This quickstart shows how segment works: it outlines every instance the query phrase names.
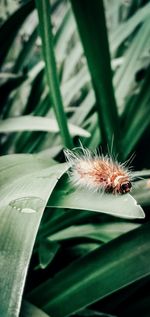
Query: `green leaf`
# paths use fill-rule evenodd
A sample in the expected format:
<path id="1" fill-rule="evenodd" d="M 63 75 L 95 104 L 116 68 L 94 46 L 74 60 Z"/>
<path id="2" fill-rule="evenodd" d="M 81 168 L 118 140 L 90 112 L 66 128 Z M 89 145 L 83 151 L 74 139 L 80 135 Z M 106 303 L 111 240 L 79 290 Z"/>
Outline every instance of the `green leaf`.
<path id="1" fill-rule="evenodd" d="M 71 0 L 72 5 L 73 9 L 76 19 L 83 45 L 89 68 L 97 101 L 96 106 L 97 111 L 99 118 L 100 129 L 102 134 L 102 138 L 104 145 L 108 145 L 110 149 L 112 142 L 112 138 L 114 135 L 114 152 L 120 153 L 119 127 L 119 123 L 116 104 L 112 84 L 112 75 L 111 70 L 109 49 L 108 45 L 107 32 L 104 11 L 103 5 L 103 1 L 95 0 L 93 3 L 88 1 L 78 0 Z"/>
<path id="2" fill-rule="evenodd" d="M 144 213 L 142 209 L 136 202 L 133 197 L 129 194 L 116 196 L 111 194 L 98 193 L 85 190 L 78 188 L 74 188 L 69 182 L 67 183 L 62 182 L 55 190 L 50 198 L 48 202 L 48 206 L 54 207 L 75 209 L 96 211 L 108 214 L 119 217 L 131 219 L 138 218 L 144 218 Z"/>
<path id="3" fill-rule="evenodd" d="M 51 118 L 45 117 L 34 116 L 30 116 L 25 116 L 17 117 L 13 118 L 9 118 L 4 120 L 0 120 L 0 131 L 1 133 L 5 133 L 21 131 L 39 131 L 54 132 L 58 132 L 59 128 L 56 120 Z M 90 135 L 90 133 L 83 129 L 72 124 L 69 125 L 69 126 L 71 134 L 73 135 L 77 135 L 87 137 L 91 136 Z"/>
<path id="4" fill-rule="evenodd" d="M 80 243 L 73 244 L 75 245 L 70 246 L 69 251 L 72 256 L 76 258 L 82 257 L 88 253 L 98 248 L 101 244 L 101 242 L 99 241 L 95 242 L 97 241 L 89 241 L 89 243 L 87 243 L 87 240 L 85 244 L 85 239 L 82 244 L 82 239 Z"/>
<path id="5" fill-rule="evenodd" d="M 144 169 L 140 171 L 131 172 L 133 173 L 133 177 L 136 178 L 150 178 L 150 170 L 146 169 Z"/>
<path id="6" fill-rule="evenodd" d="M 51 262 L 55 256 L 60 247 L 58 243 L 53 241 L 50 241 L 46 239 L 42 240 L 44 241 L 41 241 L 38 249 L 39 257 L 39 264 L 42 269 L 46 268 Z"/>
<path id="7" fill-rule="evenodd" d="M 29 263 L 31 257 L 32 251 L 40 221 L 49 197 L 58 180 L 67 168 L 66 164 L 54 164 L 54 162 L 48 159 L 45 160 L 32 155 L 8 155 L 0 158 L 1 186 L 0 195 L 1 193 L 0 226 L 1 237 L 0 244 L 0 248 L 2 251 L 0 254 L 0 274 L 1 278 L 0 301 L 0 317 L 18 317 L 25 280 Z"/>
<path id="8" fill-rule="evenodd" d="M 57 121 L 60 129 L 60 133 L 62 138 L 63 143 L 66 147 L 71 148 L 73 147 L 73 143 L 69 133 L 66 117 L 63 107 L 63 104 L 60 90 L 59 85 L 59 80 L 58 80 L 56 64 L 53 45 L 53 40 L 52 29 L 49 11 L 50 11 L 50 7 L 49 2 L 48 0 L 40 0 L 42 1 L 35 0 L 38 13 L 39 21 L 39 26 L 42 42 L 42 46 L 46 67 L 47 80 L 49 88 L 49 93 L 53 101 L 53 105 Z"/>
<path id="9" fill-rule="evenodd" d="M 85 237 L 96 240 L 99 240 L 103 242 L 107 242 L 117 237 L 122 234 L 127 232 L 138 227 L 140 225 L 138 224 L 131 223 L 125 222 L 111 222 L 113 223 L 85 224 L 86 225 L 71 226 L 63 230 L 61 230 L 49 236 L 49 241 L 57 241 L 70 239 L 75 238 L 85 238 Z"/>
<path id="10" fill-rule="evenodd" d="M 61 317 L 67 316 L 121 289 L 150 274 L 149 264 L 150 258 L 150 246 L 149 242 L 150 236 L 150 223 L 139 228 L 129 232 L 99 248 L 76 261 L 56 275 L 53 279 L 48 280 L 30 293 L 28 297 L 34 303 L 36 303 L 46 311 L 54 316 Z"/>
<path id="11" fill-rule="evenodd" d="M 150 99 L 150 92 L 149 88 L 150 76 L 150 66 L 147 72 L 146 77 L 144 81 L 140 91 L 138 95 L 137 94 L 131 103 L 130 102 L 130 107 L 127 107 L 124 112 L 124 120 L 125 118 L 124 127 L 124 134 L 125 136 L 123 142 L 126 156 L 128 156 L 133 150 L 145 131 L 150 125 L 149 107 Z"/>
<path id="12" fill-rule="evenodd" d="M 68 212 L 58 209 L 54 209 L 55 211 L 55 215 L 54 219 L 50 219 L 46 224 L 41 227 L 40 226 L 39 237 L 41 238 L 52 235 L 54 233 L 63 230 L 63 229 L 71 226 L 72 225 L 81 223 L 84 221 L 91 219 L 91 212 L 87 212 L 85 211 L 83 212 L 76 210 L 76 212 L 75 212 L 71 210 L 68 216 Z"/>
<path id="13" fill-rule="evenodd" d="M 21 308 L 21 311 L 19 316 L 22 317 L 51 317 L 48 315 L 44 312 L 35 306 L 30 303 L 26 301 L 23 301 Z"/>
<path id="14" fill-rule="evenodd" d="M 113 81 L 114 81 L 115 91 L 116 96 L 120 113 L 122 113 L 125 107 L 125 99 L 129 93 L 130 95 L 132 91 L 132 86 L 134 89 L 135 79 L 135 74 L 141 67 L 141 60 L 147 53 L 150 42 L 149 38 L 150 28 L 149 19 L 146 19 L 145 23 L 142 26 L 134 38 L 125 55 L 123 64 L 122 65 L 115 74 Z"/>
<path id="15" fill-rule="evenodd" d="M 132 34 L 139 24 L 141 24 L 150 14 L 150 3 L 148 3 L 137 11 L 133 16 L 123 23 L 118 26 L 115 31 L 110 34 L 110 45 L 111 51 L 113 54 L 116 50 L 122 43 L 125 40 Z"/>
<path id="16" fill-rule="evenodd" d="M 135 188 L 133 190 L 133 194 L 134 198 L 138 201 L 137 202 L 143 206 L 150 206 L 150 178 L 147 180 L 145 180 L 136 182 Z"/>

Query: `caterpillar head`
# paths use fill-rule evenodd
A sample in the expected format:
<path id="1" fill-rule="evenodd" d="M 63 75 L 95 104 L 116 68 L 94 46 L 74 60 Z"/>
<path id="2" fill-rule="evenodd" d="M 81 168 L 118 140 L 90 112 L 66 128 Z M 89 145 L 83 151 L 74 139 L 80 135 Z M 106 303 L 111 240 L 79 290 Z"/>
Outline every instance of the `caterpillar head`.
<path id="1" fill-rule="evenodd" d="M 114 193 L 118 193 L 123 194 L 127 193 L 131 191 L 132 185 L 130 180 L 129 177 L 125 176 L 118 176 L 114 181 L 114 186 L 115 184 L 113 191 Z"/>

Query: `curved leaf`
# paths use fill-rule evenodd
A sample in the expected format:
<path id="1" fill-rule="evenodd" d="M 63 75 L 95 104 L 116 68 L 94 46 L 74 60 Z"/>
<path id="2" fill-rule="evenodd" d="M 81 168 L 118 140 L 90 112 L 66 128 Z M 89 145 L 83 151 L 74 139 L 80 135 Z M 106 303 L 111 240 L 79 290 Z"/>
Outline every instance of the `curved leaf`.
<path id="1" fill-rule="evenodd" d="M 48 118 L 49 117 L 32 116 L 26 115 L 28 116 L 23 116 L 5 119 L 6 120 L 0 120 L 0 131 L 1 133 L 5 133 L 21 131 L 38 131 L 55 132 L 59 132 L 59 128 L 56 119 Z M 83 129 L 72 124 L 69 124 L 71 134 L 73 135 L 77 135 L 87 137 L 91 136 L 89 132 Z"/>
<path id="2" fill-rule="evenodd" d="M 49 159 L 45 160 L 31 155 L 11 155 L 0 158 L 1 182 L 1 194 L 0 225 L 1 238 L 0 243 L 0 317 L 18 317 L 28 266 L 40 221 L 48 199 L 58 180 L 67 168 L 66 164 L 57 164 L 51 163 Z"/>
<path id="3" fill-rule="evenodd" d="M 108 214 L 119 217 L 131 219 L 138 218 L 144 218 L 144 213 L 141 207 L 137 204 L 135 200 L 130 194 L 122 195 L 117 195 L 117 196 L 110 194 L 96 193 L 85 190 L 78 188 L 73 188 L 71 184 L 66 182 L 66 183 L 58 186 L 53 193 L 48 202 L 48 205 L 52 207 L 69 208 L 73 209 L 88 210 L 100 212 Z"/>

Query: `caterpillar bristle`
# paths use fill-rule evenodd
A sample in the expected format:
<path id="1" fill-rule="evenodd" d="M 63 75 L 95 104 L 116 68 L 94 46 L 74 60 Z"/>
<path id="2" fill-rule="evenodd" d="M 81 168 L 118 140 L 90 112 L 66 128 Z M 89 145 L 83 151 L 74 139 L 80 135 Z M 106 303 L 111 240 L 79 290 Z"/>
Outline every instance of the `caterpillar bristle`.
<path id="1" fill-rule="evenodd" d="M 97 150 L 93 152 L 85 148 L 81 144 L 81 147 L 75 148 L 72 150 L 65 149 L 64 152 L 65 158 L 69 165 L 69 175 L 70 179 L 75 186 L 89 189 L 93 191 L 99 191 L 108 193 L 119 194 L 124 194 L 130 191 L 132 186 L 131 183 L 132 175 L 131 173 L 124 163 L 119 163 L 113 159 L 110 155 L 99 154 Z"/>

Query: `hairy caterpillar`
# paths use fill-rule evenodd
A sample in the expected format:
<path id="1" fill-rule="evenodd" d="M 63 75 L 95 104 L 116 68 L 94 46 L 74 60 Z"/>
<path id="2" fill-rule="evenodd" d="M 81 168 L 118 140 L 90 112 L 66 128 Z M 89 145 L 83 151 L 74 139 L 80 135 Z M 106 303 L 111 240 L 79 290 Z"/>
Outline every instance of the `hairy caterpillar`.
<path id="1" fill-rule="evenodd" d="M 65 157 L 71 167 L 69 173 L 70 179 L 74 185 L 80 187 L 87 188 L 94 191 L 103 191 L 107 193 L 120 194 L 124 194 L 130 192 L 132 187 L 131 180 L 132 179 L 130 170 L 126 166 L 127 163 L 121 164 L 116 161 L 110 156 L 107 155 L 105 156 L 98 153 L 92 152 L 89 150 L 82 147 L 72 150 L 67 150 L 69 149 L 64 150 Z"/>

